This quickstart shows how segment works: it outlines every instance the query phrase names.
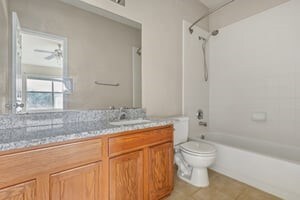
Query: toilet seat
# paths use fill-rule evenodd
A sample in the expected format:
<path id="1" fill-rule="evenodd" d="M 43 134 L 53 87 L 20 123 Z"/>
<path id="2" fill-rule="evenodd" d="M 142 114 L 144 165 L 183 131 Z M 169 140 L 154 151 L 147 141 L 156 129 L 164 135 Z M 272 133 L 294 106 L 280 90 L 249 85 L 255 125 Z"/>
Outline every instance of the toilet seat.
<path id="1" fill-rule="evenodd" d="M 216 155 L 216 150 L 214 146 L 204 142 L 199 142 L 191 141 L 180 145 L 180 149 L 183 151 L 192 155 L 207 157 L 214 156 Z"/>

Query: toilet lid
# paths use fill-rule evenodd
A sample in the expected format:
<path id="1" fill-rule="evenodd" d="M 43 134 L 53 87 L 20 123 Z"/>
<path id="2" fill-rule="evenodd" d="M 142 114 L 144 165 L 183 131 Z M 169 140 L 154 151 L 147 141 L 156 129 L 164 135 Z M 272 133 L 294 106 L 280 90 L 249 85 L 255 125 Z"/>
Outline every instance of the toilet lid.
<path id="1" fill-rule="evenodd" d="M 185 143 L 181 145 L 181 149 L 182 148 L 185 150 L 195 153 L 202 154 L 211 153 L 215 153 L 216 151 L 215 147 L 214 146 L 207 143 L 201 142 L 190 141 L 190 142 Z"/>

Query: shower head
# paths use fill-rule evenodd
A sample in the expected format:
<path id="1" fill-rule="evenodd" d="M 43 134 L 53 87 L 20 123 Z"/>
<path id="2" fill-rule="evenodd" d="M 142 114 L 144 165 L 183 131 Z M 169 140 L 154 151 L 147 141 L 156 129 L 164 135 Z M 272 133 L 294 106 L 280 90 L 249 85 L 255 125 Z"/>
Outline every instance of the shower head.
<path id="1" fill-rule="evenodd" d="M 219 30 L 215 30 L 210 33 L 209 34 L 207 38 L 205 38 L 201 36 L 199 36 L 199 40 L 203 40 L 204 42 L 204 46 L 205 44 L 208 40 L 209 40 L 211 36 L 217 36 L 219 34 Z"/>
<path id="2" fill-rule="evenodd" d="M 210 35 L 215 36 L 219 34 L 219 30 L 215 30 L 210 33 L 212 34 Z"/>
<path id="3" fill-rule="evenodd" d="M 198 37 L 200 41 L 203 41 L 202 46 L 203 55 L 204 59 L 204 75 L 205 81 L 208 81 L 208 68 L 206 58 L 207 60 L 206 55 L 206 46 L 211 36 L 217 36 L 219 34 L 219 30 L 216 30 L 212 31 L 212 32 L 208 34 L 207 38 L 205 38 L 201 36 Z"/>

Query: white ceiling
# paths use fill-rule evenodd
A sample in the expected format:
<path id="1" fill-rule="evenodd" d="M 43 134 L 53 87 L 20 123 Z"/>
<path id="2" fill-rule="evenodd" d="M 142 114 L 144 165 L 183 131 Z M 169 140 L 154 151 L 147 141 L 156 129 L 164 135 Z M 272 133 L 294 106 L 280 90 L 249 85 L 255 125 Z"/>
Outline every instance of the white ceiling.
<path id="1" fill-rule="evenodd" d="M 213 9 L 219 6 L 224 4 L 225 3 L 229 2 L 229 0 L 199 0 L 210 9 Z"/>
<path id="2" fill-rule="evenodd" d="M 98 8 L 100 7 L 95 7 L 89 4 L 84 2 L 81 0 L 59 0 L 67 4 L 73 5 L 74 6 L 92 13 L 97 14 L 106 18 L 108 18 L 112 20 L 129 26 L 137 29 L 141 30 L 142 27 L 140 23 L 136 22 L 121 16 L 115 14 L 104 9 Z"/>

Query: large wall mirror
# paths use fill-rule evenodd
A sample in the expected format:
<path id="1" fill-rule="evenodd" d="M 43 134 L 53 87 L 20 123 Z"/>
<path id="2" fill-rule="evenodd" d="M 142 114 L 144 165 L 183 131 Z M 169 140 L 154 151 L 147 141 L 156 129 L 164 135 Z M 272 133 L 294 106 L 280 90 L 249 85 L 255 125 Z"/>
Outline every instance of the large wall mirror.
<path id="1" fill-rule="evenodd" d="M 141 24 L 87 5 L 75 0 L 0 0 L 0 21 L 1 25 L 0 34 L 0 70 L 1 74 L 0 81 L 0 95 L 1 113 L 19 113 L 42 112 L 70 110 L 106 109 L 112 106 L 117 107 L 141 107 L 141 59 L 142 54 L 141 43 Z"/>

